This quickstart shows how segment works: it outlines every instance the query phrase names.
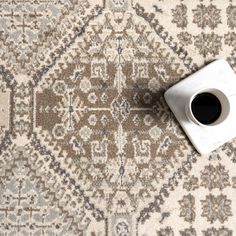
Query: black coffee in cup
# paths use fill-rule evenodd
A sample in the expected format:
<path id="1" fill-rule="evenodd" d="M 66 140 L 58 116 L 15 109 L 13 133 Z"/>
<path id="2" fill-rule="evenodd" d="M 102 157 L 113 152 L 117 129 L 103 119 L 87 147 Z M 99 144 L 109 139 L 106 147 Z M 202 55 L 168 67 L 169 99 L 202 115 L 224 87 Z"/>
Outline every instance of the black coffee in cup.
<path id="1" fill-rule="evenodd" d="M 221 104 L 219 100 L 214 94 L 208 92 L 204 92 L 194 96 L 196 97 L 192 100 L 191 107 L 192 113 L 196 120 L 205 125 L 209 125 L 213 123 L 220 117 L 222 110 Z"/>

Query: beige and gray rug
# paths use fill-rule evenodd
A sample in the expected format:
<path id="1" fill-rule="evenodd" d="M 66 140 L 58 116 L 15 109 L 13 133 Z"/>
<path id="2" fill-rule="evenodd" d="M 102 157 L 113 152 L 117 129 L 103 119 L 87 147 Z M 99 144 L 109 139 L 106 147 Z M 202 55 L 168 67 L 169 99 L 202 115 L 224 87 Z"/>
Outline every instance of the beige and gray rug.
<path id="1" fill-rule="evenodd" d="M 202 156 L 196 153 L 165 103 L 163 94 L 166 89 L 211 61 L 221 58 L 226 59 L 236 72 L 236 0 L 80 0 L 0 0 L 0 236 L 7 236 L 178 236 L 236 236 L 236 141 L 229 142 L 208 156 Z"/>

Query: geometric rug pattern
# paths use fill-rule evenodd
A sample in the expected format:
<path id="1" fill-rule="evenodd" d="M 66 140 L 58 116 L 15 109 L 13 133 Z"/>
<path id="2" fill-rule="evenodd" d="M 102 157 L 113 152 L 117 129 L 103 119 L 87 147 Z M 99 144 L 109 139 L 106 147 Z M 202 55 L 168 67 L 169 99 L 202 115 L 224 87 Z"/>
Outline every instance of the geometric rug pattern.
<path id="1" fill-rule="evenodd" d="M 194 149 L 165 102 L 163 94 L 168 88 L 205 65 L 217 59 L 226 59 L 236 73 L 236 0 L 195 0 L 191 1 L 183 0 L 64 0 L 1 0 L 0 5 L 0 235 L 67 236 L 229 236 L 236 234 L 236 141 L 233 139 L 208 155 L 200 155 Z"/>

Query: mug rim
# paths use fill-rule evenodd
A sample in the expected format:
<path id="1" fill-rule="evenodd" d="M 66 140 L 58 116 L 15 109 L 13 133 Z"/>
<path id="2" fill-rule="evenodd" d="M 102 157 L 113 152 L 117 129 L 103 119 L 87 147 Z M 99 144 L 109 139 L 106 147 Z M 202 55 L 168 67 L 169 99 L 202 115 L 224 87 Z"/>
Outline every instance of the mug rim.
<path id="1" fill-rule="evenodd" d="M 230 111 L 230 102 L 228 98 L 225 93 L 221 90 L 217 88 L 211 87 L 213 88 L 204 88 L 200 89 L 197 91 L 192 95 L 191 96 L 186 105 L 186 114 L 189 119 L 199 125 L 203 127 L 214 127 L 221 124 L 226 120 L 229 115 Z M 220 116 L 214 122 L 210 124 L 204 124 L 198 121 L 193 114 L 191 106 L 193 99 L 199 94 L 206 92 L 212 93 L 213 95 L 217 97 L 221 104 L 221 106 L 223 109 L 222 100 L 220 97 L 213 93 L 213 91 L 217 91 L 218 93 L 222 94 L 224 98 L 223 98 L 227 103 L 228 106 L 227 113 L 222 121 L 219 122 L 219 119 L 222 118 L 222 110 Z"/>

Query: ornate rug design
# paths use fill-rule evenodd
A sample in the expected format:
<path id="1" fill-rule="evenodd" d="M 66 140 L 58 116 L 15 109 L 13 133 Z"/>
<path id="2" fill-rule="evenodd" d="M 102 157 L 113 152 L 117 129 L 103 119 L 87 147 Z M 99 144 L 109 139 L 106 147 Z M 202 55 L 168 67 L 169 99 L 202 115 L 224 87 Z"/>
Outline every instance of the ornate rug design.
<path id="1" fill-rule="evenodd" d="M 173 1 L 167 0 L 64 0 L 1 0 L 0 5 L 0 235 L 97 236 L 231 236 L 235 234 L 236 190 L 236 144 L 233 140 L 206 156 L 199 155 L 193 148 L 167 106 L 163 97 L 164 91 L 174 84 L 213 60 L 221 58 L 226 59 L 236 72 L 236 3 L 232 0 L 196 0 L 192 1 L 182 0 Z"/>

